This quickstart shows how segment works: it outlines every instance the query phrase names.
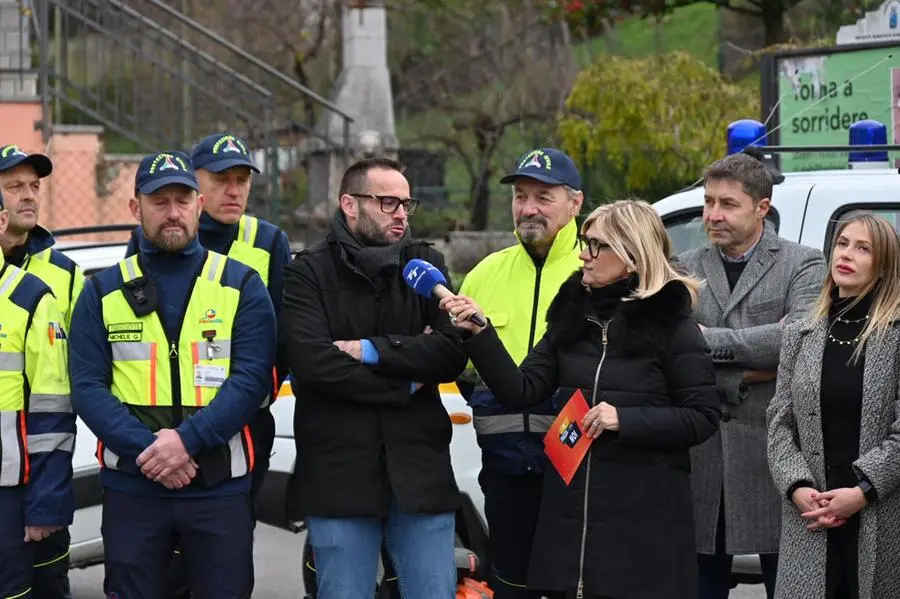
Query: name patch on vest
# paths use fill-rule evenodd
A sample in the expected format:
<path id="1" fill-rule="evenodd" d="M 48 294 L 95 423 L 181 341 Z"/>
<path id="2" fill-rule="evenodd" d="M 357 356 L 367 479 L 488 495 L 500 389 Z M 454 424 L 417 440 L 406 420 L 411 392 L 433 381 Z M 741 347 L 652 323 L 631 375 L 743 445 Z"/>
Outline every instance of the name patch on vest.
<path id="1" fill-rule="evenodd" d="M 203 387 L 218 388 L 222 386 L 226 379 L 226 371 L 225 367 L 202 365 L 194 365 L 194 385 L 198 387 Z"/>
<path id="2" fill-rule="evenodd" d="M 108 342 L 112 343 L 117 342 L 136 342 L 142 340 L 142 335 L 143 323 L 137 322 L 131 323 L 117 323 L 108 325 Z"/>

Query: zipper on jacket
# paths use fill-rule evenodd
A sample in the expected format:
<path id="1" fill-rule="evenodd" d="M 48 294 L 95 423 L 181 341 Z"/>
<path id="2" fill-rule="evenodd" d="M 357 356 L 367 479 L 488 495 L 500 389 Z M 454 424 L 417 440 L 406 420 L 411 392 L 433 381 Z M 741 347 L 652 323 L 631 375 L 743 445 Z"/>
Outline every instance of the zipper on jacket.
<path id="1" fill-rule="evenodd" d="M 381 294 L 375 282 L 368 277 L 359 269 L 348 261 L 344 260 L 349 269 L 367 282 L 372 288 L 375 294 L 374 300 L 375 315 L 374 319 L 377 324 L 378 321 L 378 313 L 380 305 Z"/>
<path id="2" fill-rule="evenodd" d="M 170 339 L 169 355 L 171 379 L 172 391 L 173 425 L 177 427 L 182 422 L 182 405 L 180 387 L 180 376 L 178 358 L 177 344 Z"/>
<path id="3" fill-rule="evenodd" d="M 534 345 L 536 331 L 538 311 L 538 306 L 540 294 L 540 286 L 542 270 L 542 266 L 535 265 L 536 269 L 536 275 L 533 293 L 533 302 L 530 329 L 527 350 L 529 353 Z"/>
<path id="4" fill-rule="evenodd" d="M 586 468 L 584 493 L 583 502 L 583 518 L 579 559 L 579 572 L 576 595 L 576 599 L 583 599 L 584 595 L 584 583 L 583 578 L 586 547 L 586 541 L 588 522 L 589 497 L 591 470 L 590 448 L 586 456 L 588 461 Z M 595 374 L 590 406 L 595 406 L 597 395 L 597 388 L 600 372 L 604 363 L 607 351 L 609 321 L 601 324 L 591 319 L 590 322 L 600 325 L 602 330 L 602 353 Z"/>
<path id="5" fill-rule="evenodd" d="M 533 295 L 533 300 L 530 329 L 527 348 L 527 352 L 531 351 L 534 345 L 537 323 L 539 299 L 540 297 L 540 284 L 543 265 L 535 264 L 536 274 Z M 529 416 L 530 410 L 525 410 L 522 412 L 523 426 L 524 433 L 530 433 L 530 421 Z"/>
<path id="6" fill-rule="evenodd" d="M 180 373 L 178 348 L 178 344 L 184 320 L 179 318 L 177 328 L 173 336 L 168 338 L 169 346 L 170 375 L 172 399 L 172 406 L 173 426 L 176 427 L 181 424 L 183 417 L 182 402 L 180 382 Z M 181 314 L 186 314 L 194 289 L 193 282 L 187 294 Z M 168 336 L 169 330 L 163 318 L 162 311 L 158 311 L 157 313 L 164 330 Z M 194 278 L 194 284 L 200 275 L 199 271 Z M 203 262 L 205 265 L 205 258 Z"/>
<path id="7" fill-rule="evenodd" d="M 156 313 L 169 344 L 170 378 L 172 401 L 172 409 L 173 427 L 179 426 L 183 420 L 182 401 L 180 383 L 180 374 L 178 348 L 178 343 L 183 325 L 184 319 L 177 319 L 177 328 L 171 337 L 162 310 L 157 308 Z M 199 268 L 193 273 L 191 282 L 180 314 L 186 315 L 194 290 L 196 282 L 202 273 L 208 257 L 208 252 L 204 251 Z M 142 273 L 147 272 L 138 257 L 138 265 Z"/>

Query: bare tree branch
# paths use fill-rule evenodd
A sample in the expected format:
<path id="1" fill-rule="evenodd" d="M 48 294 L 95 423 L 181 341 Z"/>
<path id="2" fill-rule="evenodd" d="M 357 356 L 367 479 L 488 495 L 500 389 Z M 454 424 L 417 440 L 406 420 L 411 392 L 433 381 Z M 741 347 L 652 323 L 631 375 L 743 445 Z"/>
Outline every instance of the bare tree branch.
<path id="1" fill-rule="evenodd" d="M 430 134 L 423 134 L 418 138 L 422 143 L 435 142 L 440 144 L 455 151 L 465 167 L 469 175 L 472 179 L 476 178 L 478 174 L 472 160 L 467 152 L 463 148 L 458 139 L 450 135 Z"/>

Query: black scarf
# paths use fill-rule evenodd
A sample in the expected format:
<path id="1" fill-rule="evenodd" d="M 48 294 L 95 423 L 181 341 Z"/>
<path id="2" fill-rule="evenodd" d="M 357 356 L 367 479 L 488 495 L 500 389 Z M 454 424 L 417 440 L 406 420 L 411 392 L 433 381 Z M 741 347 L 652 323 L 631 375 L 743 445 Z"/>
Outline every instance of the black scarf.
<path id="1" fill-rule="evenodd" d="M 332 226 L 332 231 L 340 245 L 346 253 L 350 261 L 369 279 L 373 280 L 382 272 L 392 268 L 399 267 L 401 255 L 404 249 L 410 242 L 410 235 L 408 227 L 401 239 L 394 243 L 384 246 L 369 246 L 364 243 L 349 229 L 343 210 L 337 209 Z"/>
<path id="2" fill-rule="evenodd" d="M 599 318 L 606 319 L 611 317 L 623 298 L 636 289 L 638 282 L 638 278 L 635 274 L 601 287 L 595 287 L 589 288 L 590 303 Z"/>

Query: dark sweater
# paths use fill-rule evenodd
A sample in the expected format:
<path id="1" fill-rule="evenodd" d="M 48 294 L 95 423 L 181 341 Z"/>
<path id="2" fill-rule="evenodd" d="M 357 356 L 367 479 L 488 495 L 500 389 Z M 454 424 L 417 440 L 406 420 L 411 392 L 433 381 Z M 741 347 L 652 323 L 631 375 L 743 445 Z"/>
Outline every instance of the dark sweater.
<path id="1" fill-rule="evenodd" d="M 733 291 L 747 264 L 747 261 L 736 262 L 728 261 L 723 259 L 723 264 L 730 290 Z"/>
<path id="2" fill-rule="evenodd" d="M 822 428 L 825 463 L 829 469 L 850 470 L 851 465 L 858 457 L 860 435 L 864 361 L 864 354 L 855 363 L 850 361 L 856 345 L 852 340 L 858 337 L 864 328 L 872 297 L 865 298 L 846 312 L 844 311 L 856 298 L 835 298 L 829 316 L 829 329 L 822 361 L 821 394 Z M 856 484 L 851 480 L 840 484 Z"/>

